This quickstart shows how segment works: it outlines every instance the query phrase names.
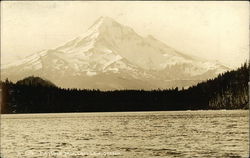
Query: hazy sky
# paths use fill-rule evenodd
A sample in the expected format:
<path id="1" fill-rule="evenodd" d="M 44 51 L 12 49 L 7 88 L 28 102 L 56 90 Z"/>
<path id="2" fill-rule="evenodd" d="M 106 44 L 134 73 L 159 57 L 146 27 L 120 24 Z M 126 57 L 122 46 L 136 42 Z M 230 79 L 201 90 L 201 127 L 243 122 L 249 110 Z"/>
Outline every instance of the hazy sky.
<path id="1" fill-rule="evenodd" d="M 249 34 L 248 30 L 249 22 L 249 3 L 244 1 L 240 2 L 225 2 L 227 1 L 217 2 L 213 1 L 207 2 L 198 1 L 192 2 L 182 1 L 178 2 L 156 1 L 132 2 L 118 1 L 114 2 L 94 1 L 57 1 L 29 1 L 19 2 L 3 1 L 1 4 L 1 57 L 2 63 L 10 62 L 24 57 L 29 54 L 45 49 L 54 48 L 84 33 L 91 24 L 100 16 L 109 16 L 121 23 L 131 27 L 139 34 L 145 36 L 149 34 L 162 41 L 168 45 L 184 53 L 193 55 L 211 60 L 217 60 L 229 66 L 234 67 L 238 66 L 248 58 L 249 54 Z"/>

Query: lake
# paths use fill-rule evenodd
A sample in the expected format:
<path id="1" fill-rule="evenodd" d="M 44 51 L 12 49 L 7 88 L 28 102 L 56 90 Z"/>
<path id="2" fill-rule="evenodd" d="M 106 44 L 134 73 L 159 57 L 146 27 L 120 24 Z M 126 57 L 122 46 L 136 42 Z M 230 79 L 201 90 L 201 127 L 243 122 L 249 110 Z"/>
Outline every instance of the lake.
<path id="1" fill-rule="evenodd" d="M 249 111 L 245 110 L 219 110 L 215 111 L 210 110 L 206 111 L 177 111 L 155 112 L 132 112 L 98 113 L 73 113 L 51 114 L 23 114 L 1 115 L 1 158 L 37 158 L 50 157 L 58 158 L 103 157 L 128 158 L 179 157 L 195 157 L 199 158 L 204 157 L 248 157 L 249 153 Z"/>

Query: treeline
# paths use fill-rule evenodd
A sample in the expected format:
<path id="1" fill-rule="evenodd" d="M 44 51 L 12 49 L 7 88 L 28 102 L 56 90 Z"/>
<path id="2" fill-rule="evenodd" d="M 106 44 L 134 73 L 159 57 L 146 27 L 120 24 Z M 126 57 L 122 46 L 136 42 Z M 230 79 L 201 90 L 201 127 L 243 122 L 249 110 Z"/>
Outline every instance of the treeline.
<path id="1" fill-rule="evenodd" d="M 7 80 L 1 83 L 2 92 L 1 113 L 46 113 L 69 112 L 87 112 L 138 111 L 151 111 L 174 110 L 225 109 L 248 109 L 248 91 L 249 71 L 250 69 L 249 64 L 246 63 L 236 70 L 230 71 L 218 76 L 217 78 L 202 82 L 195 86 L 185 89 L 178 90 L 178 88 L 172 89 L 144 91 L 146 90 L 120 90 L 110 91 L 90 90 L 68 89 L 59 88 L 50 82 L 37 77 L 29 77 L 15 83 Z"/>

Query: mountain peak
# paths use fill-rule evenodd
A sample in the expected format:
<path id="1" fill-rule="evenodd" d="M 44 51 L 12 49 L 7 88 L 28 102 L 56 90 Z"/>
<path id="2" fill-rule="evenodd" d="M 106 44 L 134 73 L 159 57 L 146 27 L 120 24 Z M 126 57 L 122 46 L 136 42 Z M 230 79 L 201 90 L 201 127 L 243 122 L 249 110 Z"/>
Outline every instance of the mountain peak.
<path id="1" fill-rule="evenodd" d="M 192 80 L 199 80 L 211 78 L 215 76 L 226 69 L 220 65 L 213 62 L 199 60 L 176 51 L 162 42 L 149 35 L 148 37 L 143 37 L 138 34 L 130 27 L 119 23 L 109 17 L 100 17 L 95 22 L 85 33 L 70 41 L 54 49 L 47 50 L 31 55 L 9 68 L 6 67 L 1 73 L 1 78 L 18 79 L 31 75 L 40 76 L 49 79 L 59 86 L 64 87 L 80 87 L 85 88 L 89 83 L 89 88 L 103 88 L 105 87 L 118 89 L 122 87 L 127 88 L 131 86 L 140 87 L 138 83 L 148 84 L 149 87 L 164 88 L 168 86 L 176 86 L 180 84 L 179 80 Z M 189 84 L 183 84 L 184 87 Z M 168 82 L 171 80 L 173 83 Z"/>
<path id="2" fill-rule="evenodd" d="M 106 27 L 117 26 L 119 25 L 120 26 L 122 25 L 120 24 L 112 18 L 110 17 L 108 17 L 104 16 L 106 17 L 100 16 L 102 17 L 99 17 L 89 29 Z"/>

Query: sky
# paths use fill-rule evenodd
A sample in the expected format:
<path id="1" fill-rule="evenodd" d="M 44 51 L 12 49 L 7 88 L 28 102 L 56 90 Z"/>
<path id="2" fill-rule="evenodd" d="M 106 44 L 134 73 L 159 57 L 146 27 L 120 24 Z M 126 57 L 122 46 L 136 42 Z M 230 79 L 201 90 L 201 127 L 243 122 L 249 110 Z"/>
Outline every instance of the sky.
<path id="1" fill-rule="evenodd" d="M 187 54 L 209 60 L 218 61 L 232 68 L 236 68 L 249 58 L 249 3 L 245 1 L 234 2 L 230 1 L 223 1 L 219 2 L 213 1 L 180 1 L 178 2 L 164 1 L 70 1 L 1 1 L 1 60 L 2 64 L 9 63 L 21 59 L 30 54 L 46 49 L 52 49 L 82 34 L 101 16 L 107 16 L 112 18 L 120 23 L 131 27 L 139 34 L 143 36 L 151 35 L 177 50 Z"/>

